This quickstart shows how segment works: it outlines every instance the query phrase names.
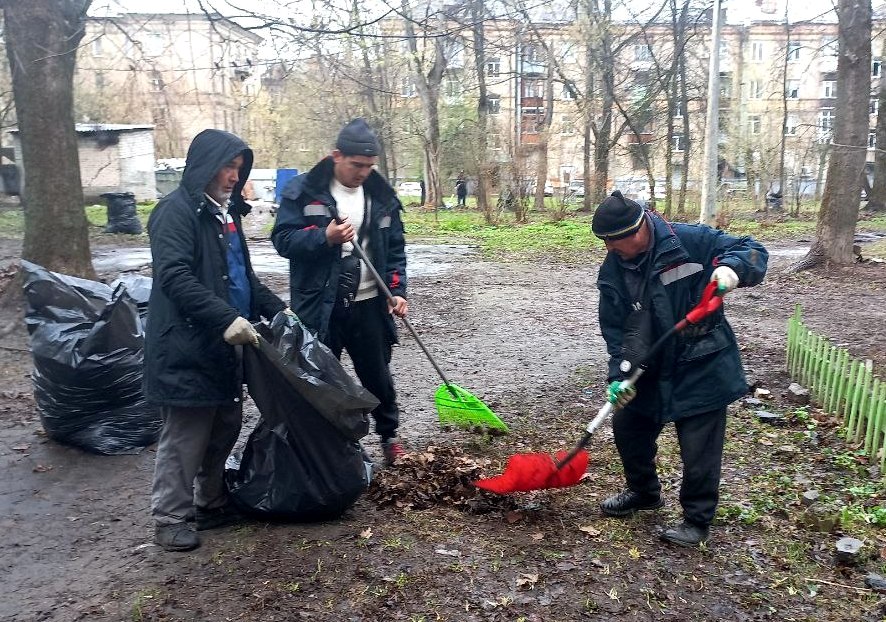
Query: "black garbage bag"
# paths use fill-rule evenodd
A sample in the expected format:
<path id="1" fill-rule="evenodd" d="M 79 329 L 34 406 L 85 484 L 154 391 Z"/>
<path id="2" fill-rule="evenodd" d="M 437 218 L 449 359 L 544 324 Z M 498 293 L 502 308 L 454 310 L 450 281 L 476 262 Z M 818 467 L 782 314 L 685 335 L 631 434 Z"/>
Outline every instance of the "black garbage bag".
<path id="1" fill-rule="evenodd" d="M 152 278 L 136 273 L 123 273 L 116 280 L 112 282 L 110 286 L 112 290 L 122 285 L 131 299 L 135 302 L 144 326 L 146 323 L 147 311 L 152 285 Z"/>
<path id="2" fill-rule="evenodd" d="M 296 521 L 320 521 L 338 517 L 357 500 L 369 483 L 369 472 L 359 440 L 369 431 L 368 414 L 379 401 L 350 377 L 330 350 L 298 321 L 280 312 L 263 333 L 259 348 L 244 348 L 245 375 L 249 391 L 262 417 L 247 441 L 240 461 L 230 460 L 226 477 L 230 496 L 246 512 L 274 519 Z"/>
<path id="3" fill-rule="evenodd" d="M 26 320 L 34 364 L 32 375 L 36 402 L 43 426 L 51 439 L 100 454 L 134 453 L 157 440 L 162 423 L 158 409 L 147 405 L 142 392 L 144 326 L 136 305 L 122 283 L 114 289 L 105 284 L 54 273 L 30 262 L 22 261 L 23 284 L 27 303 Z"/>
<path id="4" fill-rule="evenodd" d="M 142 234 L 142 226 L 137 216 L 137 207 L 134 194 L 129 192 L 116 193 L 112 192 L 99 195 L 107 201 L 107 216 L 108 222 L 105 228 L 106 233 Z"/>

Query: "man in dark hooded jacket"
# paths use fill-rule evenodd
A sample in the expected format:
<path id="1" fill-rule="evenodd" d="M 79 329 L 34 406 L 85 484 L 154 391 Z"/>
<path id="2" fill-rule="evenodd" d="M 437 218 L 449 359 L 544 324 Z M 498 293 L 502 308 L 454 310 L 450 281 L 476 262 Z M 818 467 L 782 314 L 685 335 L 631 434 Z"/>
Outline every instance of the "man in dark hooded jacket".
<path id="1" fill-rule="evenodd" d="M 253 163 L 253 153 L 241 139 L 224 131 L 209 129 L 197 134 L 189 148 L 181 185 L 158 203 L 147 222 L 153 261 L 153 286 L 149 301 L 146 334 L 144 386 L 147 399 L 161 408 L 163 425 L 157 449 L 152 496 L 152 515 L 156 523 L 155 539 L 165 550 L 184 551 L 196 548 L 201 543 L 190 523 L 192 519 L 197 531 L 235 523 L 240 517 L 227 498 L 223 478 L 225 462 L 239 435 L 242 413 L 241 346 L 257 344 L 257 334 L 251 322 L 263 316 L 270 319 L 287 305 L 257 280 L 252 268 L 240 220 L 251 208 L 242 198 L 242 189 Z"/>
<path id="2" fill-rule="evenodd" d="M 396 436 L 399 423 L 399 409 L 389 367 L 393 344 L 398 339 L 392 315 L 406 316 L 408 308 L 406 298 L 406 258 L 403 226 L 400 216 L 402 206 L 393 189 L 374 168 L 380 150 L 376 136 L 364 119 L 354 119 L 341 130 L 331 156 L 323 159 L 307 173 L 297 176 L 284 188 L 271 238 L 278 253 L 290 260 L 291 309 L 338 357 L 346 348 L 362 385 L 379 399 L 380 404 L 372 413 L 387 464 L 393 464 L 405 451 Z M 392 303 L 387 301 L 368 269 L 354 251 L 354 243 L 359 244 L 392 294 Z"/>
<path id="3" fill-rule="evenodd" d="M 616 445 L 624 467 L 627 489 L 600 503 L 603 514 L 624 518 L 640 510 L 656 510 L 664 505 L 655 465 L 656 441 L 666 423 L 674 422 L 684 467 L 680 495 L 684 522 L 661 533 L 664 541 L 692 547 L 707 540 L 718 500 L 727 405 L 748 392 L 736 340 L 722 310 L 674 336 L 633 388 L 622 384 L 655 340 L 682 319 L 699 301 L 708 282 L 717 281 L 721 293 L 761 283 L 766 271 L 768 254 L 764 247 L 750 237 L 735 237 L 703 225 L 672 224 L 616 191 L 594 211 L 592 232 L 605 242 L 608 252 L 598 276 L 600 326 L 610 356 L 608 373 L 610 401 L 617 406 L 612 422 Z"/>

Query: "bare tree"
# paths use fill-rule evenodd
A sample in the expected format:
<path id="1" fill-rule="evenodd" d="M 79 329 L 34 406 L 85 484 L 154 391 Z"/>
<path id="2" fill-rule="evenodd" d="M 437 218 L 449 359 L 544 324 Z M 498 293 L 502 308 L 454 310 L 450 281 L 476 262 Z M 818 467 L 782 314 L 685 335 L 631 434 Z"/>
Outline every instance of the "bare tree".
<path id="1" fill-rule="evenodd" d="M 25 227 L 22 257 L 56 271 L 94 279 L 83 198 L 76 136 L 73 115 L 73 80 L 77 47 L 84 34 L 84 19 L 91 0 L 2 0 L 7 53 L 9 61 L 26 178 L 22 197 L 25 219 Z"/>
<path id="2" fill-rule="evenodd" d="M 886 79 L 883 75 L 883 69 L 881 65 L 877 96 L 876 100 L 878 103 L 875 136 L 875 147 L 874 177 L 871 190 L 869 194 L 866 209 L 870 211 L 886 211 Z M 883 48 L 880 59 L 886 59 L 886 39 L 884 39 Z"/>
<path id="3" fill-rule="evenodd" d="M 839 52 L 837 68 L 838 93 L 836 109 L 841 113 L 836 116 L 825 190 L 817 221 L 817 238 L 806 257 L 791 268 L 796 271 L 824 263 L 843 265 L 851 263 L 853 259 L 852 250 L 859 206 L 860 176 L 864 169 L 867 145 L 870 83 L 872 9 L 870 0 L 839 0 L 837 9 L 839 29 Z"/>

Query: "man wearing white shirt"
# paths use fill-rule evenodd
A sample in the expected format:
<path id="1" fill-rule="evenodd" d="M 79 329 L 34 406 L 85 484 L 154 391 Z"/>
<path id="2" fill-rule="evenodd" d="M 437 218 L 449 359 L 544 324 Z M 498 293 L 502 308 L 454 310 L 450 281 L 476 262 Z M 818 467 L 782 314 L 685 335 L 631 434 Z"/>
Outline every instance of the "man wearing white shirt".
<path id="1" fill-rule="evenodd" d="M 375 169 L 379 148 L 376 136 L 364 119 L 354 119 L 341 130 L 331 155 L 322 160 L 306 173 L 295 177 L 284 189 L 271 238 L 279 254 L 290 260 L 291 307 L 304 324 L 310 329 L 338 356 L 347 349 L 360 382 L 379 399 L 380 405 L 372 412 L 387 464 L 392 464 L 405 452 L 397 436 L 399 409 L 389 367 L 392 346 L 398 339 L 392 315 L 403 317 L 407 314 L 405 241 L 400 213 L 402 206 L 393 189 Z M 394 296 L 390 303 L 379 289 L 370 272 L 354 252 L 354 244 L 359 244 Z"/>

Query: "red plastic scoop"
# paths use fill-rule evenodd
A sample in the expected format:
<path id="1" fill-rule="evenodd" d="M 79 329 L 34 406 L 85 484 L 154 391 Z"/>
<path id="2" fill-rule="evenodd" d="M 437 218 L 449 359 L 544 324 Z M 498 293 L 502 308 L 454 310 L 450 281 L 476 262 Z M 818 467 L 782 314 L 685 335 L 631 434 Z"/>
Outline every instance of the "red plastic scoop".
<path id="1" fill-rule="evenodd" d="M 556 461 L 547 453 L 515 454 L 509 458 L 503 475 L 475 481 L 474 486 L 499 494 L 554 488 L 570 487 L 578 483 L 586 470 L 590 458 L 585 450 L 581 450 L 558 470 L 557 463 L 565 458 L 569 452 L 563 451 L 557 453 Z"/>
<path id="2" fill-rule="evenodd" d="M 614 409 L 614 405 L 608 401 L 588 425 L 582 438 L 572 450 L 559 452 L 555 458 L 542 453 L 512 455 L 508 460 L 504 473 L 500 476 L 474 481 L 475 486 L 499 494 L 565 487 L 578 484 L 587 467 L 590 458 L 584 448 L 596 430 Z M 666 342 L 675 334 L 690 324 L 695 324 L 716 311 L 722 305 L 722 291 L 713 280 L 706 287 L 698 304 L 682 319 L 657 340 L 650 348 L 643 363 L 637 366 L 630 377 L 624 381 L 626 386 L 633 386 L 644 371 L 646 362 L 652 359 Z"/>

